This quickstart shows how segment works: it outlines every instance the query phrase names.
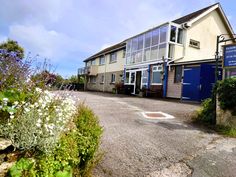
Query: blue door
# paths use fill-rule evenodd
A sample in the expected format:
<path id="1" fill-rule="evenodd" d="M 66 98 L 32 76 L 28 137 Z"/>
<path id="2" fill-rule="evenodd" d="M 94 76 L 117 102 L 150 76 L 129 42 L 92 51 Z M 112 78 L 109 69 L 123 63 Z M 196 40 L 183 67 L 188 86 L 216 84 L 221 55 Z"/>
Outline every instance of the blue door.
<path id="1" fill-rule="evenodd" d="M 195 66 L 197 67 L 185 67 L 184 70 L 183 89 L 182 92 L 182 98 L 183 100 L 196 101 L 200 101 L 200 66 Z"/>

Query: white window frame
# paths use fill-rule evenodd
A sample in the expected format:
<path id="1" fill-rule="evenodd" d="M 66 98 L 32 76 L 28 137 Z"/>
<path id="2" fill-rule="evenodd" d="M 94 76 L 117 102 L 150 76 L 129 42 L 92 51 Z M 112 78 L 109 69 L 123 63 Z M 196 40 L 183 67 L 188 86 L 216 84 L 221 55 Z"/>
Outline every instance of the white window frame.
<path id="1" fill-rule="evenodd" d="M 163 66 L 161 65 L 155 65 L 153 66 L 152 67 L 152 74 L 151 81 L 151 85 L 163 85 L 162 81 L 162 77 L 161 79 L 161 83 L 153 83 L 153 73 L 156 72 L 160 72 L 162 76 L 163 72 L 162 74 L 163 70 Z"/>
<path id="2" fill-rule="evenodd" d="M 110 64 L 118 62 L 117 61 L 117 52 L 113 52 L 110 54 L 110 58 L 109 62 Z M 112 55 L 116 56 L 115 57 L 115 60 L 112 60 Z"/>
<path id="3" fill-rule="evenodd" d="M 99 65 L 105 65 L 105 56 L 102 56 L 99 58 Z M 102 63 L 101 61 L 103 61 Z M 103 60 L 102 59 L 103 59 Z"/>

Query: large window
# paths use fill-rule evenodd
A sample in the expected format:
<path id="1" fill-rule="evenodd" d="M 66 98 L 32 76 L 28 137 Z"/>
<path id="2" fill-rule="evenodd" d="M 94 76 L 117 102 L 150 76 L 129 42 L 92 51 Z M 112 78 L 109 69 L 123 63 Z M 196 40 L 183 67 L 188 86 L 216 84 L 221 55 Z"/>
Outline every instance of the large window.
<path id="1" fill-rule="evenodd" d="M 101 83 L 104 83 L 105 79 L 104 73 L 101 77 Z"/>
<path id="2" fill-rule="evenodd" d="M 129 83 L 129 80 L 130 72 L 126 72 L 126 74 L 125 83 Z"/>
<path id="3" fill-rule="evenodd" d="M 96 83 L 96 76 L 90 76 L 90 83 Z"/>
<path id="4" fill-rule="evenodd" d="M 170 37 L 170 41 L 176 43 L 182 44 L 183 42 L 183 29 L 179 28 L 178 28 L 175 26 L 171 26 Z"/>
<path id="5" fill-rule="evenodd" d="M 149 31 L 141 35 L 135 37 L 127 41 L 126 52 L 126 64 L 134 64 L 143 62 L 151 60 L 159 60 L 166 56 L 166 48 L 168 27 L 169 26 L 166 25 L 159 27 Z"/>
<path id="6" fill-rule="evenodd" d="M 113 53 L 111 53 L 110 56 L 110 63 L 113 63 L 117 61 L 117 53 L 115 52 Z"/>
<path id="7" fill-rule="evenodd" d="M 182 66 L 176 66 L 175 69 L 175 74 L 174 83 L 180 83 L 182 80 Z"/>
<path id="8" fill-rule="evenodd" d="M 96 65 L 96 59 L 95 59 L 91 61 L 91 65 Z"/>
<path id="9" fill-rule="evenodd" d="M 155 85 L 156 84 L 157 85 L 162 84 L 162 65 L 155 65 L 157 66 L 153 66 L 152 69 L 152 84 Z"/>
<path id="10" fill-rule="evenodd" d="M 105 57 L 103 56 L 99 58 L 99 65 L 104 65 L 105 63 Z"/>

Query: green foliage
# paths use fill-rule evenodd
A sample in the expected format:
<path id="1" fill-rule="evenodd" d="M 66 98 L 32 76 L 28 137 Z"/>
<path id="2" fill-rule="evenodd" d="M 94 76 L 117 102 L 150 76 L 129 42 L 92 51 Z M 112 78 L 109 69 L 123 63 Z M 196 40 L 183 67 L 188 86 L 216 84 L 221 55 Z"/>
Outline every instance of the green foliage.
<path id="1" fill-rule="evenodd" d="M 218 98 L 220 102 L 220 107 L 225 110 L 229 110 L 236 111 L 236 78 L 229 78 L 231 79 L 226 79 L 218 83 L 217 90 Z"/>
<path id="2" fill-rule="evenodd" d="M 16 52 L 19 54 L 17 54 L 19 58 L 23 59 L 24 57 L 24 49 L 17 43 L 19 42 L 9 39 L 7 41 L 0 44 L 0 49 L 6 49 L 8 53 L 9 52 Z"/>
<path id="3" fill-rule="evenodd" d="M 85 105 L 81 104 L 78 109 L 76 115 L 75 113 L 74 121 L 77 128 L 77 139 L 78 149 L 80 156 L 81 161 L 80 162 L 78 166 L 81 172 L 81 175 L 84 176 L 88 175 L 93 164 L 95 160 L 96 155 L 100 142 L 101 135 L 103 130 L 99 124 L 98 119 L 95 115 L 92 110 L 85 106 Z"/>
<path id="4" fill-rule="evenodd" d="M 211 122 L 215 115 L 215 107 L 214 103 L 211 98 L 207 98 L 209 99 L 204 100 L 201 105 L 201 107 L 197 114 L 197 119 L 204 122 L 208 123 L 212 123 Z"/>
<path id="5" fill-rule="evenodd" d="M 216 126 L 215 130 L 219 133 L 223 135 L 229 136 L 232 137 L 236 137 L 236 128 L 235 128 L 228 126 L 218 126 L 220 125 Z"/>
<path id="6" fill-rule="evenodd" d="M 34 162 L 32 160 L 24 158 L 22 158 L 17 162 L 15 162 L 17 163 L 13 165 L 9 171 L 9 176 L 12 177 L 35 177 L 34 164 Z"/>

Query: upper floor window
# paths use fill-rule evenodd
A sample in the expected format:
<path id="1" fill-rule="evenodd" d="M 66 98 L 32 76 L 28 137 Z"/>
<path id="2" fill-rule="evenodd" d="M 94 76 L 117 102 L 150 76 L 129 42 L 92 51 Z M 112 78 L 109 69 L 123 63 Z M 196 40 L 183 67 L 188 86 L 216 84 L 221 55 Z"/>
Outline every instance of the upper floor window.
<path id="1" fill-rule="evenodd" d="M 103 56 L 102 55 L 99 59 L 99 65 L 104 65 L 105 63 L 105 57 Z"/>
<path id="2" fill-rule="evenodd" d="M 96 83 L 96 76 L 91 76 L 90 79 L 90 83 Z"/>
<path id="3" fill-rule="evenodd" d="M 87 61 L 86 64 L 86 66 L 91 66 L 91 61 Z"/>
<path id="4" fill-rule="evenodd" d="M 125 58 L 126 54 L 126 50 L 124 48 L 123 50 L 123 58 Z"/>
<path id="5" fill-rule="evenodd" d="M 190 39 L 190 41 L 189 46 L 192 47 L 199 49 L 200 49 L 200 42 L 192 39 Z"/>
<path id="6" fill-rule="evenodd" d="M 181 44 L 183 43 L 183 29 L 179 28 L 178 28 L 175 26 L 171 26 L 170 35 L 170 41 L 173 42 Z"/>
<path id="7" fill-rule="evenodd" d="M 110 56 L 110 63 L 113 63 L 117 61 L 117 53 L 115 52 L 113 53 L 111 53 Z"/>
<path id="8" fill-rule="evenodd" d="M 96 65 L 96 59 L 95 59 L 91 61 L 91 65 Z"/>
<path id="9" fill-rule="evenodd" d="M 105 79 L 104 73 L 101 77 L 101 83 L 104 83 Z"/>

